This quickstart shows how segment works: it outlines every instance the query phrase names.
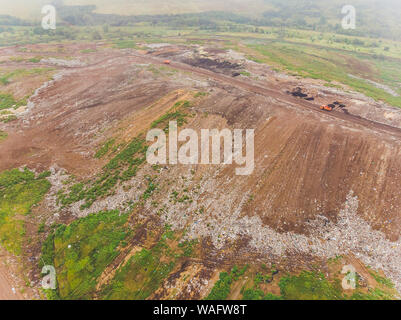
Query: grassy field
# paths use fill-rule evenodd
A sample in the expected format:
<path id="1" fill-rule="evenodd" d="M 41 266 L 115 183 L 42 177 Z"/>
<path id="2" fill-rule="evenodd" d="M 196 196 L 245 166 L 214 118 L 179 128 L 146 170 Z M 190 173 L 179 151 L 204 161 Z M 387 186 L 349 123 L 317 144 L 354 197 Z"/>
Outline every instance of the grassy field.
<path id="1" fill-rule="evenodd" d="M 16 101 L 13 95 L 6 93 L 0 93 L 0 110 L 4 109 L 15 108 L 15 109 L 21 106 L 23 106 L 27 104 L 27 98 L 26 98 Z"/>
<path id="2" fill-rule="evenodd" d="M 345 35 L 328 32 L 321 32 L 310 30 L 304 30 L 289 28 L 265 27 L 257 27 L 257 29 L 253 28 L 253 32 L 216 32 L 226 39 L 255 40 L 279 40 L 283 42 L 288 42 L 300 44 L 312 45 L 347 51 L 379 56 L 384 56 L 396 58 L 401 58 L 401 44 L 400 42 L 387 39 L 373 38 L 359 36 Z"/>
<path id="3" fill-rule="evenodd" d="M 75 221 L 69 225 L 61 225 L 49 234 L 42 247 L 41 265 L 54 265 L 57 271 L 57 291 L 47 291 L 49 299 L 88 299 L 93 298 L 98 280 L 103 271 L 118 255 L 122 248 L 128 245 L 135 233 L 136 229 L 140 227 L 132 228 L 127 225 L 128 214 L 122 214 L 116 210 L 96 213 Z M 113 279 L 103 287 L 100 296 L 104 299 L 129 299 L 140 300 L 146 298 L 159 288 L 161 283 L 173 269 L 179 258 L 192 256 L 193 246 L 197 243 L 186 241 L 178 243 L 181 235 L 173 232 L 167 226 L 159 239 L 149 248 L 144 248 L 135 254 L 124 266 L 119 269 Z M 152 234 L 157 235 L 156 229 Z"/>
<path id="4" fill-rule="evenodd" d="M 225 39 L 226 48 L 242 52 L 251 60 L 260 63 L 265 63 L 272 66 L 276 70 L 303 77 L 324 80 L 328 87 L 350 88 L 355 91 L 360 92 L 376 100 L 382 100 L 393 106 L 401 107 L 401 50 L 401 43 L 389 40 L 347 36 L 330 33 L 322 33 L 310 31 L 290 29 L 266 28 L 258 28 L 258 32 L 249 33 L 237 32 L 231 32 L 217 33 L 220 37 Z"/>
<path id="5" fill-rule="evenodd" d="M 50 188 L 50 183 L 45 179 L 46 174 L 40 175 L 36 177 L 34 173 L 26 169 L 22 171 L 16 169 L 0 173 L 0 244 L 10 252 L 16 255 L 20 255 L 24 239 L 25 229 L 24 216 L 29 215 L 33 206 L 39 203 Z"/>
<path id="6" fill-rule="evenodd" d="M 251 51 L 248 51 L 251 56 L 253 51 L 262 55 L 257 55 L 259 60 L 273 66 L 282 71 L 286 71 L 294 75 L 298 75 L 307 78 L 320 79 L 326 81 L 326 86 L 331 86 L 333 81 L 342 84 L 377 100 L 382 100 L 394 106 L 401 107 L 401 99 L 399 96 L 401 93 L 401 64 L 396 61 L 366 56 L 355 53 L 350 53 L 340 52 L 330 48 L 321 49 L 305 45 L 285 43 L 275 41 L 262 44 L 247 44 Z M 376 86 L 373 82 L 388 86 L 387 90 Z"/>
<path id="7" fill-rule="evenodd" d="M 180 258 L 191 256 L 195 243 L 186 241 L 179 244 L 180 235 L 175 233 L 167 226 L 164 232 L 154 246 L 150 248 L 144 248 L 138 252 L 123 266 L 118 270 L 113 280 L 102 289 L 102 294 L 103 299 L 110 300 L 143 300 L 147 298 L 159 288 L 162 282 L 170 273 Z"/>
<path id="8" fill-rule="evenodd" d="M 18 68 L 11 71 L 10 70 L 0 69 L 0 110 L 13 108 L 16 109 L 21 106 L 26 106 L 29 98 L 33 92 L 33 88 L 30 93 L 28 89 L 29 94 L 22 97 L 15 97 L 8 87 L 8 85 L 17 82 L 22 82 L 30 78 L 38 76 L 44 76 L 43 80 L 50 78 L 54 69 L 52 68 L 36 68 L 28 69 Z M 18 58 L 13 60 L 19 60 L 16 62 L 21 62 Z M 34 60 L 37 61 L 36 57 Z"/>
<path id="9" fill-rule="evenodd" d="M 182 241 L 183 232 L 173 232 L 168 225 L 162 230 L 157 230 L 147 233 L 145 243 L 132 248 L 136 251 L 130 259 L 117 269 L 115 275 L 101 286 L 100 291 L 95 292 L 101 273 L 118 255 L 125 248 L 131 251 L 129 244 L 143 226 L 139 224 L 132 228 L 127 223 L 128 215 L 121 214 L 117 211 L 109 211 L 90 215 L 75 221 L 68 226 L 61 225 L 49 234 L 42 248 L 41 265 L 54 264 L 57 271 L 57 291 L 47 291 L 49 299 L 90 299 L 95 296 L 102 299 L 111 300 L 127 299 L 132 300 L 141 300 L 149 298 L 161 285 L 182 259 L 197 257 L 199 244 L 195 241 Z M 280 271 L 274 264 L 269 267 L 257 264 L 238 266 L 234 265 L 229 272 L 221 272 L 218 278 L 205 300 L 225 300 L 233 298 L 248 300 L 394 300 L 394 283 L 371 269 L 370 274 L 377 283 L 372 289 L 362 285 L 358 273 L 356 287 L 353 292 L 345 294 L 341 286 L 341 275 L 337 270 L 341 270 L 343 264 L 339 259 L 331 262 L 335 267 L 328 278 L 319 271 L 303 271 L 293 274 Z M 177 292 L 172 290 L 170 294 Z"/>
<path id="10" fill-rule="evenodd" d="M 118 254 L 117 248 L 120 244 L 128 235 L 127 231 L 124 227 L 128 217 L 127 215 L 122 215 L 117 211 L 101 212 L 75 221 L 68 226 L 62 225 L 49 235 L 42 248 L 41 265 L 49 264 L 54 265 L 57 271 L 57 277 L 58 289 L 56 297 L 63 299 L 89 299 L 92 295 L 94 291 L 97 279 L 106 267 Z"/>
<path id="11" fill-rule="evenodd" d="M 12 32 L 6 32 L 0 33 L 0 37 L 5 45 L 18 43 L 86 41 L 101 40 L 110 41 L 111 45 L 119 49 L 131 48 L 138 49 L 141 43 L 158 43 L 162 42 L 204 44 L 207 40 L 224 39 L 225 47 L 245 52 L 250 58 L 258 62 L 269 64 L 280 70 L 301 76 L 325 80 L 327 86 L 336 86 L 341 84 L 375 99 L 384 101 L 394 106 L 401 107 L 401 71 L 401 43 L 392 40 L 351 36 L 285 28 L 242 26 L 240 30 L 248 29 L 254 32 L 236 32 L 228 31 L 231 27 L 227 27 L 227 31 L 215 32 L 191 27 L 181 29 L 156 27 L 143 23 L 139 23 L 135 26 L 125 27 L 81 27 L 59 28 L 56 33 L 44 34 L 36 34 L 32 28 L 26 27 L 14 27 Z M 0 83 L 7 83 L 9 78 L 17 75 L 1 74 Z"/>
<path id="12" fill-rule="evenodd" d="M 248 270 L 246 266 L 241 269 L 235 266 L 230 273 L 224 272 L 220 273 L 219 279 L 215 284 L 210 293 L 206 299 L 215 300 L 225 300 L 229 297 L 233 290 L 239 283 L 243 284 L 240 292 L 242 300 L 389 300 L 394 299 L 394 295 L 393 284 L 387 279 L 382 277 L 378 278 L 377 273 L 371 271 L 375 278 L 379 280 L 376 288 L 367 290 L 363 289 L 357 282 L 356 288 L 352 294 L 345 294 L 342 288 L 340 279 L 333 277 L 327 278 L 321 273 L 317 271 L 302 271 L 298 274 L 288 274 L 282 275 L 278 274 L 274 266 L 270 270 L 264 265 L 261 266 L 262 271 Z M 280 288 L 280 296 L 269 291 L 269 287 L 276 285 Z"/>

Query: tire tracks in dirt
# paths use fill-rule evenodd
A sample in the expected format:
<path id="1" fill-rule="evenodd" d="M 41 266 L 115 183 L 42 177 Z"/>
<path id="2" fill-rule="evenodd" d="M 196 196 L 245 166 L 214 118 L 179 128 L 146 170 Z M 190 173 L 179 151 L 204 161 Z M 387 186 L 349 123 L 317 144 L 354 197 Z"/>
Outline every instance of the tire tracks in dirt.
<path id="1" fill-rule="evenodd" d="M 16 290 L 10 278 L 9 273 L 7 269 L 1 265 L 0 266 L 0 300 L 23 300 L 23 296 Z"/>
<path id="2" fill-rule="evenodd" d="M 280 90 L 270 88 L 266 88 L 240 80 L 236 79 L 201 68 L 192 66 L 179 62 L 172 61 L 169 66 L 180 70 L 194 73 L 200 76 L 207 77 L 216 81 L 223 82 L 250 92 L 264 96 L 273 98 L 281 102 L 300 107 L 313 112 L 318 113 L 322 116 L 334 118 L 344 121 L 347 123 L 361 126 L 368 129 L 401 138 L 401 129 L 385 124 L 366 119 L 356 115 L 340 113 L 335 111 L 329 112 L 320 110 L 319 106 L 309 102 L 283 94 Z M 142 60 L 145 62 L 157 65 L 164 65 L 164 60 L 159 59 L 134 53 L 130 53 L 129 55 Z"/>

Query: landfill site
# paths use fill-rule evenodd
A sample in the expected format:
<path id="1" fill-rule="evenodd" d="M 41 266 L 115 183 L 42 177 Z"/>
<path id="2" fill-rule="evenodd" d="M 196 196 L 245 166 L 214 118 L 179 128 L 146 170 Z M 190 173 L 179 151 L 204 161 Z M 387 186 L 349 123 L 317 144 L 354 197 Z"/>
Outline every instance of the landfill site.
<path id="1" fill-rule="evenodd" d="M 209 45 L 140 44 L 138 49 L 115 49 L 101 42 L 73 44 L 48 44 L 26 45 L 23 52 L 17 46 L 0 49 L 1 68 L 6 70 L 44 68 L 51 70 L 51 78 L 34 75 L 27 81 L 14 81 L 9 88 L 18 98 L 34 92 L 24 107 L 11 108 L 0 117 L 7 118 L 12 112 L 13 120 L 0 122 L 0 130 L 7 132 L 8 137 L 0 143 L 0 171 L 26 167 L 35 172 L 51 171 L 48 180 L 51 186 L 43 201 L 32 209 L 32 214 L 24 216 L 28 236 L 36 237 L 38 225 L 68 224 L 96 212 L 108 210 L 131 212 L 133 203 L 139 203 L 130 226 L 142 225 L 137 234 L 102 273 L 94 297 L 99 297 L 101 285 L 106 285 L 121 266 L 140 249 L 149 246 L 149 233 L 168 224 L 175 233 L 185 230 L 181 241 L 197 241 L 196 256 L 179 262 L 149 298 L 200 299 L 205 297 L 219 278 L 219 273 L 238 265 L 256 262 L 262 264 L 275 265 L 281 274 L 307 269 L 313 264 L 320 266 L 323 274 L 336 274 L 327 264 L 328 260 L 341 256 L 344 264 L 353 264 L 367 289 L 375 283 L 366 265 L 393 281 L 397 290 L 401 293 L 401 188 L 401 110 L 352 91 L 325 86 L 321 80 L 307 79 L 276 71 L 267 65 L 249 60 L 244 54 L 224 48 L 216 41 Z M 113 157 L 136 137 L 146 135 L 147 130 L 180 101 L 189 101 L 181 129 L 255 129 L 254 170 L 249 176 L 237 176 L 233 165 L 162 165 L 156 168 L 146 163 L 139 165 L 134 177 L 119 181 L 111 191 L 95 199 L 86 207 L 83 198 L 61 205 L 59 195 L 74 184 L 94 181 Z M 39 298 L 40 274 L 38 265 L 44 234 L 37 242 L 24 243 L 24 265 L 29 266 L 28 277 L 33 289 L 24 292 L 25 296 Z M 8 58 L 17 56 L 24 59 L 39 51 L 43 57 L 39 63 L 18 62 Z M 108 141 L 113 141 L 114 150 L 108 149 L 100 156 L 95 155 Z M 16 274 L 20 272 L 16 262 L 9 258 L 9 268 Z M 149 178 L 156 187 L 149 198 L 142 195 L 149 190 Z M 240 289 L 231 290 L 231 299 L 239 298 Z M 278 291 L 278 279 L 270 284 L 273 293 Z M 13 287 L 24 286 L 17 281 Z"/>

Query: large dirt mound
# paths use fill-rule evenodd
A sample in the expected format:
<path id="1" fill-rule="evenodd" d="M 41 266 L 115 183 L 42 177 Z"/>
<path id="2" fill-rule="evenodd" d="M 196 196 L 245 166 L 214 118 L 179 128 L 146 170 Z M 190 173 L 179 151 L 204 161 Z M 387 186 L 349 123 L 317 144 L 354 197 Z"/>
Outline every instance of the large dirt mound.
<path id="1" fill-rule="evenodd" d="M 148 129 L 153 122 L 168 111 L 177 101 L 191 100 L 191 110 L 185 126 L 196 130 L 211 128 L 255 128 L 255 171 L 249 176 L 235 176 L 235 166 L 169 165 L 164 167 L 155 178 L 160 190 L 151 200 L 164 208 L 163 214 L 149 202 L 145 203 L 142 215 L 172 225 L 173 229 L 189 228 L 188 238 L 208 238 L 215 248 L 223 249 L 235 241 L 242 241 L 242 249 L 250 247 L 261 255 L 277 257 L 294 254 L 306 257 L 317 255 L 328 257 L 350 251 L 366 262 L 382 267 L 391 278 L 401 285 L 401 272 L 395 262 L 400 253 L 401 193 L 399 186 L 401 170 L 401 134 L 398 128 L 342 113 L 327 113 L 320 111 L 318 105 L 289 96 L 285 91 L 291 89 L 275 85 L 265 89 L 258 81 L 239 79 L 213 73 L 214 67 L 232 70 L 238 67 L 230 62 L 217 65 L 197 64 L 197 68 L 181 63 L 160 67 L 163 63 L 155 58 L 128 51 L 122 52 L 107 50 L 95 53 L 87 65 L 69 69 L 61 69 L 57 79 L 45 86 L 32 98 L 29 112 L 15 122 L 3 126 L 10 136 L 0 144 L 0 170 L 25 165 L 36 168 L 62 168 L 78 176 L 78 180 L 96 175 L 109 158 L 94 159 L 94 152 L 111 137 L 124 144 Z M 135 178 L 120 184 L 107 196 L 94 202 L 90 208 L 81 210 L 79 202 L 62 208 L 55 203 L 55 195 L 62 186 L 60 171 L 54 176 L 52 194 L 47 198 L 46 209 L 57 212 L 67 221 L 104 209 L 124 209 L 128 200 L 136 200 L 145 187 L 142 182 L 154 171 L 146 163 Z M 179 197 L 185 194 L 193 201 L 174 201 L 171 195 Z M 373 249 L 368 241 L 375 241 L 381 245 Z"/>

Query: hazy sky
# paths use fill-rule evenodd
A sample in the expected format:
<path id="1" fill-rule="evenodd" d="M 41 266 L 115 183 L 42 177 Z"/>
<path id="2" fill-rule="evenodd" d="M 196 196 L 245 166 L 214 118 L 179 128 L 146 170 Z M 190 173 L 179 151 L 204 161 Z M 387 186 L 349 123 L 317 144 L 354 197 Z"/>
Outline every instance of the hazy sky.
<path id="1" fill-rule="evenodd" d="M 269 4 L 270 1 L 281 2 L 277 0 L 64 0 L 65 4 L 69 5 L 96 4 L 98 8 L 97 12 L 104 13 L 109 13 L 137 15 L 144 14 L 178 13 L 208 11 L 209 10 L 228 10 L 240 13 L 251 14 L 257 14 L 272 8 Z M 40 17 L 40 12 L 43 5 L 51 3 L 54 0 L 0 0 L 0 14 L 6 14 L 26 18 Z M 388 9 L 400 10 L 401 0 L 313 0 L 320 4 L 326 2 L 333 6 L 333 3 L 338 3 L 338 5 L 349 4 L 359 5 L 364 4 L 370 7 L 382 7 L 385 2 Z M 295 0 L 281 0 L 285 2 Z M 301 3 L 306 0 L 300 0 Z"/>
<path id="2" fill-rule="evenodd" d="M 134 15 L 139 14 L 175 13 L 194 12 L 213 10 L 228 10 L 247 13 L 254 12 L 261 8 L 265 9 L 269 8 L 265 0 L 64 0 L 64 3 L 68 5 L 96 4 L 98 7 L 98 12 L 105 13 L 130 14 Z M 27 18 L 38 17 L 42 6 L 51 3 L 53 0 L 0 0 L 0 14 L 7 14 Z"/>

